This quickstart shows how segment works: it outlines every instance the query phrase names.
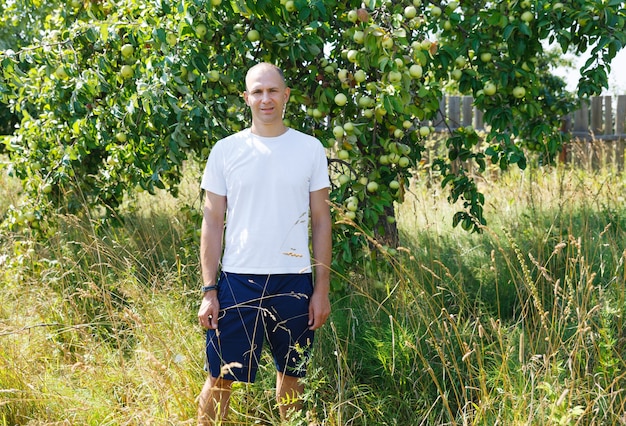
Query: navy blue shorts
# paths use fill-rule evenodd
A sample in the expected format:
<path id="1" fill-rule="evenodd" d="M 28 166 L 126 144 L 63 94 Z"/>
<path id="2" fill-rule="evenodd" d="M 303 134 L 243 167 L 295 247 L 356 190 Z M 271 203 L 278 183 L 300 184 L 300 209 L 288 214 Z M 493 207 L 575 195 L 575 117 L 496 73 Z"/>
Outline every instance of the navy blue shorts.
<path id="1" fill-rule="evenodd" d="M 254 382 L 264 341 L 266 339 L 274 359 L 277 371 L 293 377 L 304 377 L 309 356 L 315 333 L 308 329 L 308 317 L 309 301 L 313 291 L 312 274 L 278 274 L 266 275 L 223 273 L 218 282 L 218 299 L 220 303 L 218 330 L 207 330 L 206 341 L 206 353 L 209 372 L 212 376 L 240 382 Z"/>

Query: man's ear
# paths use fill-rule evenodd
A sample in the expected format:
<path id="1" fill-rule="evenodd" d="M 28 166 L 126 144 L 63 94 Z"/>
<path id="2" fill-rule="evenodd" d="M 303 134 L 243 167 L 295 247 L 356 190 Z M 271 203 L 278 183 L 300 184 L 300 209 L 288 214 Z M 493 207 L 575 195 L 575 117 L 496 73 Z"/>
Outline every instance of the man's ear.
<path id="1" fill-rule="evenodd" d="M 287 103 L 289 99 L 290 95 L 290 89 L 291 88 L 287 87 L 285 89 L 285 103 Z"/>
<path id="2" fill-rule="evenodd" d="M 244 100 L 247 106 L 248 105 L 249 107 L 248 99 L 248 95 L 247 91 L 244 91 L 242 94 Z"/>

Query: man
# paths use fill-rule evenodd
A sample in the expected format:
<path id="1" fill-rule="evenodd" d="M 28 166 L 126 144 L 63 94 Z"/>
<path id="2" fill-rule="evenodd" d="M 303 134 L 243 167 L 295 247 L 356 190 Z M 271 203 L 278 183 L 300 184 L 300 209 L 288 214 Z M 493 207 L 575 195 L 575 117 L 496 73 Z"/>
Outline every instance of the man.
<path id="1" fill-rule="evenodd" d="M 210 153 L 201 184 L 205 194 L 200 250 L 204 294 L 198 314 L 200 324 L 208 330 L 206 348 L 209 373 L 199 399 L 198 424 L 204 425 L 224 419 L 227 414 L 232 382 L 237 381 L 254 382 L 264 336 L 272 352 L 277 370 L 276 395 L 281 417 L 286 420 L 289 409 L 301 409 L 299 398 L 304 388 L 301 382 L 315 331 L 323 325 L 330 313 L 329 284 L 331 253 L 331 223 L 328 199 L 329 180 L 325 152 L 319 140 L 284 125 L 283 115 L 290 93 L 281 70 L 270 63 L 261 63 L 250 68 L 246 76 L 246 90 L 243 95 L 252 115 L 251 127 L 217 142 Z M 312 260 L 309 251 L 309 217 L 311 234 Z"/>

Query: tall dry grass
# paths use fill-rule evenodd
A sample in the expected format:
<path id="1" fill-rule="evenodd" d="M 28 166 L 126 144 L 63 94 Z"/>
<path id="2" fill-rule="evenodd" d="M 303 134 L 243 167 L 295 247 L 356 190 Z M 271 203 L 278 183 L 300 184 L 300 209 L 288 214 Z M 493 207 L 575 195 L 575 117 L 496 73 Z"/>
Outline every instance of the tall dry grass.
<path id="1" fill-rule="evenodd" d="M 306 412 L 294 418 L 291 424 L 350 425 L 625 425 L 624 312 L 625 252 L 623 178 L 618 174 L 584 172 L 563 167 L 511 172 L 480 182 L 489 202 L 486 209 L 491 224 L 480 234 L 470 234 L 449 226 L 456 207 L 450 205 L 436 183 L 421 176 L 412 185 L 409 199 L 397 210 L 403 246 L 396 251 L 371 252 L 372 260 L 387 267 L 367 268 L 357 264 L 349 276 L 338 277 L 346 291 L 332 295 L 333 313 L 327 325 L 318 332 L 305 398 Z M 6 425 L 83 425 L 194 424 L 196 399 L 203 381 L 203 335 L 195 317 L 198 302 L 199 270 L 197 255 L 198 195 L 192 174 L 187 190 L 179 201 L 163 196 L 143 199 L 114 226 L 104 226 L 94 217 L 59 217 L 57 230 L 46 242 L 4 230 L 0 236 L 0 420 Z M 231 424 L 279 424 L 273 396 L 273 369 L 266 353 L 257 383 L 235 387 Z M 1 176 L 0 188 L 7 188 L 8 177 Z M 17 195 L 3 191 L 2 202 Z"/>

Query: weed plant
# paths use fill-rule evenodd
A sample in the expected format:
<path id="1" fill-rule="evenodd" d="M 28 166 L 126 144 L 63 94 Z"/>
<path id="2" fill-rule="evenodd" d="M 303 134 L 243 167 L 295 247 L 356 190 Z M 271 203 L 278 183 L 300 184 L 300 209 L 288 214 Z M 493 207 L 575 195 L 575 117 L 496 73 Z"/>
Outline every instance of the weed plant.
<path id="1" fill-rule="evenodd" d="M 470 234 L 449 225 L 458 206 L 450 206 L 434 178 L 420 172 L 397 213 L 403 246 L 389 249 L 372 242 L 369 264 L 355 265 L 349 276 L 333 276 L 344 290 L 332 294 L 333 312 L 326 326 L 318 332 L 306 388 L 304 412 L 293 416 L 291 425 L 626 425 L 625 313 L 626 247 L 623 176 L 605 171 L 594 173 L 562 167 L 496 174 L 480 183 L 487 196 L 486 214 L 491 224 L 479 234 Z M 46 241 L 4 230 L 0 234 L 0 424 L 9 425 L 195 425 L 196 399 L 204 380 L 203 333 L 195 319 L 199 301 L 198 226 L 199 201 L 195 173 L 178 201 L 162 196 L 141 198 L 114 226 L 104 226 L 91 215 L 56 217 L 58 226 Z M 230 423 L 234 425 L 279 425 L 274 398 L 274 370 L 266 352 L 256 384 L 234 386 Z M 5 175 L 0 175 L 0 205 L 14 202 L 18 194 L 3 188 L 16 188 Z"/>

